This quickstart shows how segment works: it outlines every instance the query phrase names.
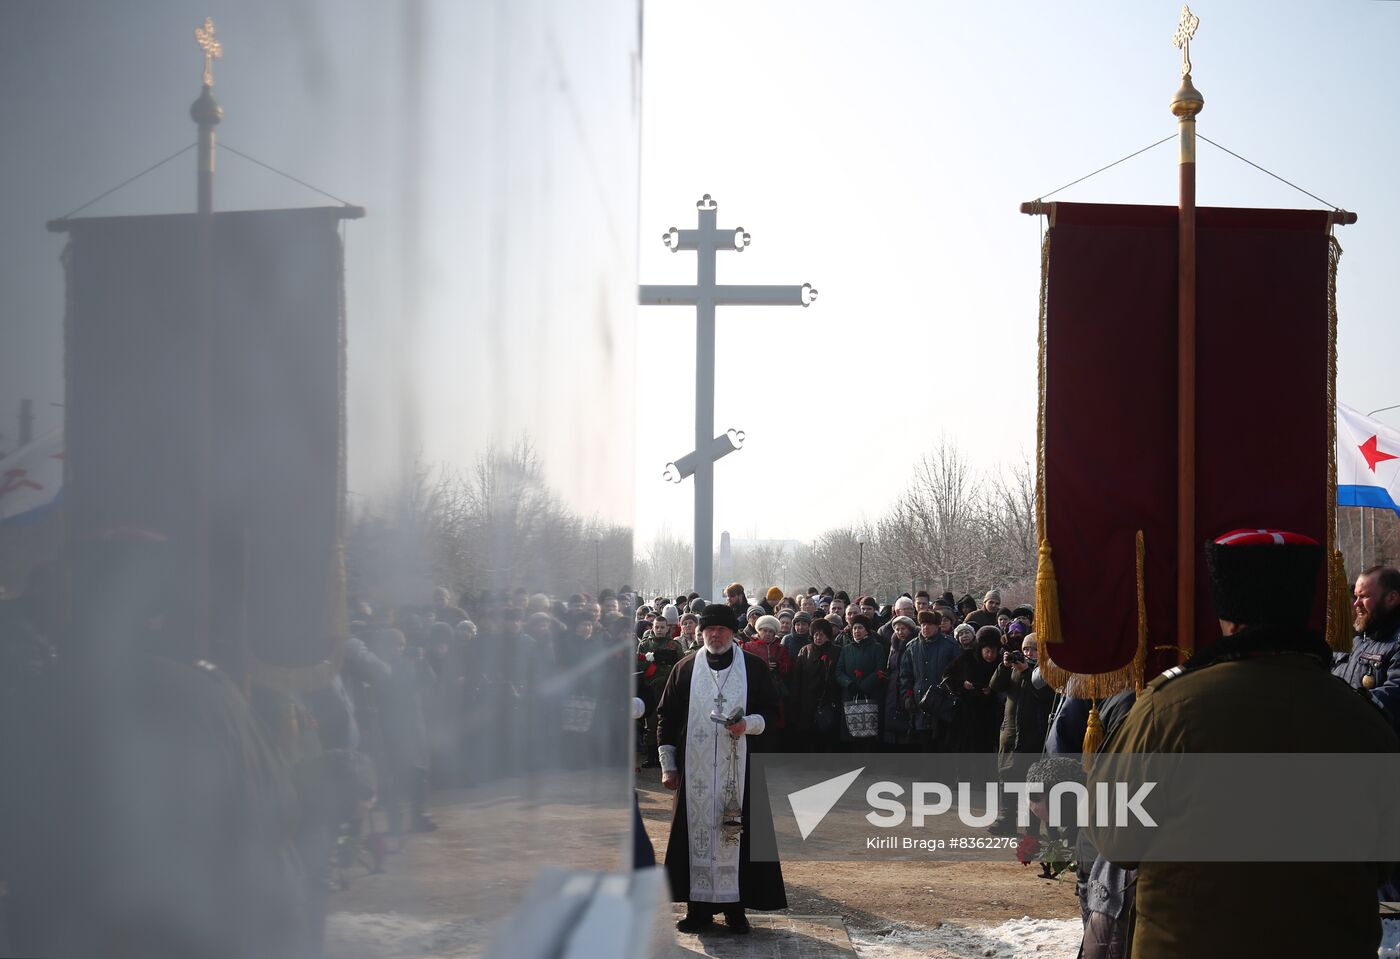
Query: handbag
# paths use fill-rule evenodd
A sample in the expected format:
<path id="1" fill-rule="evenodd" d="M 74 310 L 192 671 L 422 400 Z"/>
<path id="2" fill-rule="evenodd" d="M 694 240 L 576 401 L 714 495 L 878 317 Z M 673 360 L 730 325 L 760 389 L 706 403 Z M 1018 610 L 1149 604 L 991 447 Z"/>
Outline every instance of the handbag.
<path id="1" fill-rule="evenodd" d="M 949 690 L 943 682 L 931 686 L 925 691 L 918 704 L 919 709 L 926 715 L 943 722 L 952 722 L 958 711 L 961 701 L 961 697 Z"/>
<path id="2" fill-rule="evenodd" d="M 872 738 L 878 736 L 879 726 L 879 705 L 863 698 L 843 703 L 844 714 L 848 731 L 852 738 Z"/>
<path id="3" fill-rule="evenodd" d="M 564 700 L 563 706 L 562 727 L 564 732 L 588 733 L 591 729 L 597 702 L 592 697 L 574 696 Z"/>

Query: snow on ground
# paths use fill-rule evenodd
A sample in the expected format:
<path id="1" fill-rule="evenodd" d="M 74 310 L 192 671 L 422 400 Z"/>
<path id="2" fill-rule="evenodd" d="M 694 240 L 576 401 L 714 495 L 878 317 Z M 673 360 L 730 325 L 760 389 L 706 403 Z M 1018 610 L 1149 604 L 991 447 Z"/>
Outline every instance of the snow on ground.
<path id="1" fill-rule="evenodd" d="M 1378 955 L 1380 959 L 1400 959 L 1400 920 L 1387 919 L 1382 921 L 1383 929 L 1383 935 Z"/>
<path id="2" fill-rule="evenodd" d="M 1082 929 L 1079 920 L 1034 919 L 1025 917 L 991 926 L 968 926 L 946 921 L 934 929 L 904 924 L 876 931 L 847 926 L 858 959 L 1069 959 L 1076 958 Z M 484 947 L 479 924 L 466 919 L 452 921 L 428 920 L 390 913 L 372 914 L 341 912 L 328 916 L 326 952 L 337 959 L 465 959 L 479 955 Z M 1400 920 L 1386 920 L 1378 959 L 1400 959 Z"/>
<path id="3" fill-rule="evenodd" d="M 1077 957 L 1083 926 L 1078 919 L 1060 920 L 1023 917 L 993 926 L 968 926 L 946 921 L 933 929 L 903 924 L 878 932 L 847 926 L 851 940 L 860 959 L 922 959 L 929 956 L 950 959 L 1072 959 Z"/>
<path id="4" fill-rule="evenodd" d="M 484 948 L 479 923 L 469 919 L 431 920 L 388 913 L 376 914 L 337 912 L 327 916 L 326 955 L 341 959 L 466 959 L 480 954 Z"/>

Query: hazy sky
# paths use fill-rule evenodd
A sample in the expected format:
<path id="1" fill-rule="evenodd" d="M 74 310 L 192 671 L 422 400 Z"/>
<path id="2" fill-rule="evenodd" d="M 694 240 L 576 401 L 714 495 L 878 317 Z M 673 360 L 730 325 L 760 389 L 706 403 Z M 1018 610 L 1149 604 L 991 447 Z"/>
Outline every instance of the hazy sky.
<path id="1" fill-rule="evenodd" d="M 1033 455 L 1039 224 L 1017 206 L 1176 131 L 1167 106 L 1179 82 L 1180 53 L 1169 44 L 1181 6 L 1171 3 L 763 2 L 649 3 L 645 6 L 640 269 L 644 283 L 694 282 L 694 256 L 664 249 L 662 230 L 694 223 L 693 201 L 706 191 L 718 200 L 720 226 L 741 225 L 754 235 L 747 252 L 720 256 L 720 282 L 813 283 L 821 297 L 811 309 L 719 309 L 717 428 L 743 428 L 748 445 L 717 465 L 717 527 L 741 536 L 811 538 L 827 527 L 878 515 L 901 490 L 912 462 L 945 434 L 986 470 Z M 1400 402 L 1393 370 L 1399 352 L 1400 254 L 1400 122 L 1399 4 L 1204 1 L 1191 5 L 1202 21 L 1192 48 L 1194 82 L 1206 99 L 1198 131 L 1360 217 L 1359 224 L 1340 229 L 1340 397 L 1362 411 Z M 692 486 L 662 483 L 661 467 L 693 446 L 693 310 L 650 307 L 639 310 L 638 522 L 644 537 L 661 523 L 689 537 Z M 1198 151 L 1199 201 L 1205 206 L 1318 207 L 1315 202 L 1203 142 Z M 1176 146 L 1173 141 L 1055 197 L 1074 201 L 1176 204 Z M 1261 407 L 1239 411 L 1242 428 L 1289 432 Z"/>
<path id="2" fill-rule="evenodd" d="M 485 437 L 528 427 L 545 437 L 551 468 L 583 510 L 636 519 L 643 544 L 662 525 L 689 537 L 693 486 L 663 483 L 662 468 L 693 446 L 693 311 L 638 307 L 632 335 L 625 270 L 644 283 L 692 283 L 696 259 L 661 246 L 665 228 L 692 226 L 700 193 L 717 198 L 721 226 L 743 226 L 754 238 L 747 253 L 721 255 L 721 282 L 812 283 L 821 293 L 813 308 L 720 309 L 716 427 L 746 430 L 747 446 L 718 464 L 716 526 L 742 536 L 809 539 L 828 527 L 878 515 L 901 490 L 917 457 L 946 435 L 986 470 L 1032 455 L 1039 224 L 1017 206 L 1175 131 L 1167 105 L 1178 83 L 1177 3 L 730 2 L 645 2 L 638 73 L 635 4 L 561 1 L 431 4 L 424 56 L 410 58 L 401 39 L 403 3 L 150 0 L 125 5 L 11 0 L 0 6 L 0 425 L 9 434 L 19 396 L 37 399 L 40 431 L 59 424 L 63 242 L 42 224 L 193 139 L 186 111 L 197 90 L 198 64 L 189 31 L 209 12 L 227 44 L 215 87 L 227 111 L 221 138 L 370 209 L 349 231 L 351 489 L 374 489 L 418 445 L 429 460 L 469 464 Z M 1207 100 L 1198 131 L 1361 216 L 1342 231 L 1340 398 L 1363 411 L 1400 402 L 1390 367 L 1398 354 L 1400 124 L 1393 104 L 1400 86 L 1400 3 L 1334 3 L 1201 2 L 1193 78 Z M 1176 145 L 1169 143 L 1057 196 L 1076 201 L 1175 203 Z M 1210 205 L 1317 206 L 1315 202 L 1202 142 L 1199 152 L 1199 201 Z M 95 207 L 96 215 L 190 209 L 193 159 L 187 155 Z M 217 198 L 224 207 L 329 203 L 231 157 L 221 158 Z M 1240 411 L 1242 428 L 1288 431 L 1262 408 Z M 640 88 L 640 185 L 636 179 L 636 90 Z"/>

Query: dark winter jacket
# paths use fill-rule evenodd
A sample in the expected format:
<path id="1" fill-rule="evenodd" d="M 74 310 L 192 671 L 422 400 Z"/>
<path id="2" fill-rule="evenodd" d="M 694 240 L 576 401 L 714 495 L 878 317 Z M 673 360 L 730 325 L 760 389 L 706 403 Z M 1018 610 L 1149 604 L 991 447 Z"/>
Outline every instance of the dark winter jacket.
<path id="1" fill-rule="evenodd" d="M 842 696 L 836 680 L 836 664 L 841 652 L 830 643 L 820 646 L 810 643 L 798 653 L 793 676 L 793 694 L 790 727 L 799 732 L 807 732 L 814 729 L 814 718 L 821 705 L 831 705 L 834 717 L 840 715 Z"/>
<path id="2" fill-rule="evenodd" d="M 950 665 L 962 653 L 961 646 L 940 632 L 928 639 L 918 636 L 911 640 L 899 664 L 899 697 L 913 713 L 915 729 L 924 730 L 933 728 L 935 720 L 918 707 L 925 693 L 931 687 L 941 682 Z"/>
<path id="3" fill-rule="evenodd" d="M 883 695 L 883 682 L 879 674 L 884 670 L 884 662 L 881 653 L 882 648 L 873 635 L 867 635 L 864 641 L 858 643 L 852 640 L 842 647 L 836 670 L 836 678 L 841 688 L 843 701 L 847 702 L 855 700 L 858 696 L 873 702 L 881 702 Z"/>
<path id="4" fill-rule="evenodd" d="M 1038 689 L 1032 681 L 1033 665 L 1020 672 L 1004 663 L 997 666 L 990 682 L 990 688 L 995 692 L 1004 693 L 1006 698 L 998 752 L 1005 756 L 1016 752 L 1041 754 L 1045 743 L 1049 713 L 1055 693 L 1049 685 Z"/>
<path id="5" fill-rule="evenodd" d="M 1380 706 L 1394 729 L 1400 732 L 1400 654 L 1400 609 L 1387 617 L 1373 630 L 1355 637 L 1352 651 L 1335 656 L 1332 671 L 1355 689 L 1368 691 L 1369 698 Z"/>

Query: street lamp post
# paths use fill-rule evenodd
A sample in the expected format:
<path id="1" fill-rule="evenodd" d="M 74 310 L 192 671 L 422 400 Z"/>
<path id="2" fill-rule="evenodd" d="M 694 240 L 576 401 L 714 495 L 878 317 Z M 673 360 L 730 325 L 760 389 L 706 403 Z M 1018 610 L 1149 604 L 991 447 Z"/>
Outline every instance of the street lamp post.
<path id="1" fill-rule="evenodd" d="M 600 560 L 601 544 L 601 537 L 595 537 L 595 596 L 601 592 Z"/>
<path id="2" fill-rule="evenodd" d="M 858 558 L 858 584 L 857 591 L 858 595 L 863 595 L 863 552 L 864 542 L 861 538 L 858 542 L 859 553 Z"/>

